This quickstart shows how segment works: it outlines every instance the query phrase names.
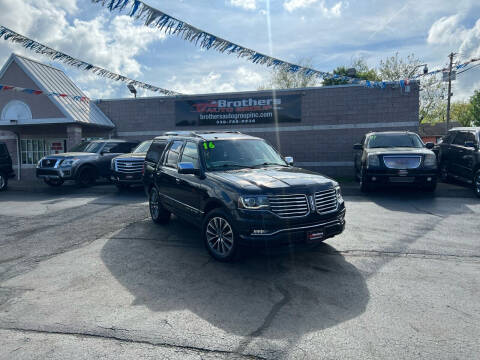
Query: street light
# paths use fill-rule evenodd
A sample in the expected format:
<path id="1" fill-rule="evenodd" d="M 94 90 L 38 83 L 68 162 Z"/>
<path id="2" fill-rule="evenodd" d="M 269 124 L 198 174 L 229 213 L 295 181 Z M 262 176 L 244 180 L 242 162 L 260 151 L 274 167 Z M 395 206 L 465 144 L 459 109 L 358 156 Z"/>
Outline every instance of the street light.
<path id="1" fill-rule="evenodd" d="M 133 85 L 129 84 L 127 86 L 131 93 L 134 94 L 135 99 L 136 98 L 137 92 L 137 91 Z"/>
<path id="2" fill-rule="evenodd" d="M 428 69 L 427 64 L 420 64 L 416 66 L 415 66 L 412 72 L 415 72 L 417 68 L 422 67 L 420 66 L 424 66 L 423 71 L 423 73 L 424 75 L 428 74 Z"/>

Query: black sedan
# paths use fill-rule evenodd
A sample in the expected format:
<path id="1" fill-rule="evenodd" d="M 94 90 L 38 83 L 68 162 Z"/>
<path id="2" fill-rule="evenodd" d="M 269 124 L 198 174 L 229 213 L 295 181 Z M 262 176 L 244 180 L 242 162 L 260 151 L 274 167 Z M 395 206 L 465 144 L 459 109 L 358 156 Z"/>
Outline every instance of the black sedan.
<path id="1" fill-rule="evenodd" d="M 428 143 L 424 144 L 421 139 L 416 133 L 403 131 L 393 131 L 391 132 L 374 132 L 366 134 L 361 143 L 354 145 L 354 153 L 355 175 L 360 184 L 360 191 L 366 192 L 379 185 L 415 185 L 431 192 L 435 191 L 437 183 L 437 158 L 432 150 L 434 143 Z"/>

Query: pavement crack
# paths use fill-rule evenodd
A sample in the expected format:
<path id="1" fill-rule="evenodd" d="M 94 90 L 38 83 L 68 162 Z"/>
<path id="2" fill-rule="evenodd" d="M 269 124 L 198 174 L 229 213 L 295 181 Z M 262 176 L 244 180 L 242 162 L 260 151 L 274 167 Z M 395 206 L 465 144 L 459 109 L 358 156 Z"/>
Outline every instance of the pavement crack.
<path id="1" fill-rule="evenodd" d="M 280 292 L 284 296 L 281 300 L 274 304 L 261 325 L 255 330 L 248 335 L 240 342 L 238 348 L 237 346 L 236 352 L 243 353 L 251 342 L 256 338 L 262 335 L 271 325 L 273 321 L 279 312 L 285 305 L 291 301 L 292 297 L 290 293 L 284 288 L 277 284 L 275 286 L 276 290 Z"/>
<path id="2" fill-rule="evenodd" d="M 166 342 L 158 342 L 151 340 L 139 340 L 130 338 L 122 337 L 118 335 L 96 333 L 92 331 L 77 331 L 37 329 L 32 329 L 16 327 L 8 327 L 0 326 L 0 330 L 15 331 L 25 333 L 31 333 L 55 335 L 76 336 L 86 338 L 97 338 L 127 343 L 142 344 L 179 350 L 188 350 L 194 352 L 207 354 L 214 354 L 226 356 L 237 356 L 242 359 L 249 360 L 268 360 L 264 357 L 255 355 L 242 354 L 235 351 L 212 349 L 188 345 L 171 344 Z M 113 331 L 112 328 L 103 327 L 109 332 Z"/>

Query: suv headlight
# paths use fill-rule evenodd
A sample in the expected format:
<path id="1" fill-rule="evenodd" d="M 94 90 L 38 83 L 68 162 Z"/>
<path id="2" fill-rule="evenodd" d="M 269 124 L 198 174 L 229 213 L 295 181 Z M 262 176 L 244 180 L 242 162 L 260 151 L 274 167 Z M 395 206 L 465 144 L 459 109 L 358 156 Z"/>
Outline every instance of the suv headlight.
<path id="1" fill-rule="evenodd" d="M 432 168 L 436 168 L 437 166 L 437 162 L 436 155 L 434 154 L 426 154 L 424 160 L 424 166 L 427 167 Z"/>
<path id="2" fill-rule="evenodd" d="M 252 195 L 254 196 L 248 195 L 244 195 L 239 197 L 238 203 L 238 207 L 240 208 L 247 209 L 264 209 L 269 207 L 268 197 L 259 195 L 260 196 Z"/>
<path id="3" fill-rule="evenodd" d="M 367 167 L 368 168 L 379 167 L 380 165 L 380 163 L 378 155 L 373 154 L 369 154 L 367 158 L 367 163 L 366 161 Z"/>
<path id="4" fill-rule="evenodd" d="M 67 159 L 63 161 L 62 162 L 60 165 L 62 167 L 70 167 L 72 166 L 80 160 L 77 158 L 73 158 L 71 159 Z"/>
<path id="5" fill-rule="evenodd" d="M 344 202 L 343 196 L 342 195 L 340 186 L 336 186 L 335 188 L 337 200 L 338 203 L 340 204 Z"/>

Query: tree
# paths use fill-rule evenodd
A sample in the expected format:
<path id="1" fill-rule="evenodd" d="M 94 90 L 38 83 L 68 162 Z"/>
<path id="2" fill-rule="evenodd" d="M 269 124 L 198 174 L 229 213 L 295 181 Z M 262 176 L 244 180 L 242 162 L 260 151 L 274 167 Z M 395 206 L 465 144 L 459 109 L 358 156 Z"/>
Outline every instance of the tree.
<path id="1" fill-rule="evenodd" d="M 334 74 L 342 76 L 348 76 L 348 68 L 355 68 L 356 72 L 354 77 L 360 79 L 364 80 L 379 81 L 380 79 L 375 69 L 369 67 L 364 59 L 358 59 L 351 62 L 351 67 L 341 66 L 336 68 L 333 72 Z M 332 79 L 324 79 L 322 85 L 325 86 L 339 85 L 348 84 L 348 81 L 344 80 L 335 79 L 331 78 Z"/>
<path id="2" fill-rule="evenodd" d="M 470 99 L 470 103 L 471 107 L 470 112 L 471 113 L 472 125 L 479 126 L 480 126 L 480 90 L 475 90 L 473 95 Z"/>
<path id="3" fill-rule="evenodd" d="M 301 88 L 312 87 L 320 85 L 320 81 L 318 77 L 313 74 L 309 75 L 305 75 L 305 73 L 300 71 L 298 72 L 290 72 L 283 68 L 275 68 L 271 70 L 270 79 L 264 84 L 259 87 L 258 90 L 277 89 L 297 88 Z M 299 66 L 305 67 L 312 68 L 311 61 L 303 59 L 298 62 Z"/>
<path id="4" fill-rule="evenodd" d="M 472 104 L 469 102 L 459 102 L 451 104 L 451 116 L 452 120 L 457 121 L 463 126 L 472 126 L 474 120 L 472 110 Z"/>
<path id="5" fill-rule="evenodd" d="M 447 92 L 447 88 L 445 84 L 435 76 L 430 75 L 420 79 L 420 99 L 419 122 L 436 122 L 445 120 L 445 113 Z M 401 58 L 397 52 L 395 55 L 381 61 L 378 70 L 379 76 L 385 81 L 395 81 L 403 79 L 410 79 L 421 71 L 422 62 L 412 54 L 408 55 L 405 59 Z"/>

